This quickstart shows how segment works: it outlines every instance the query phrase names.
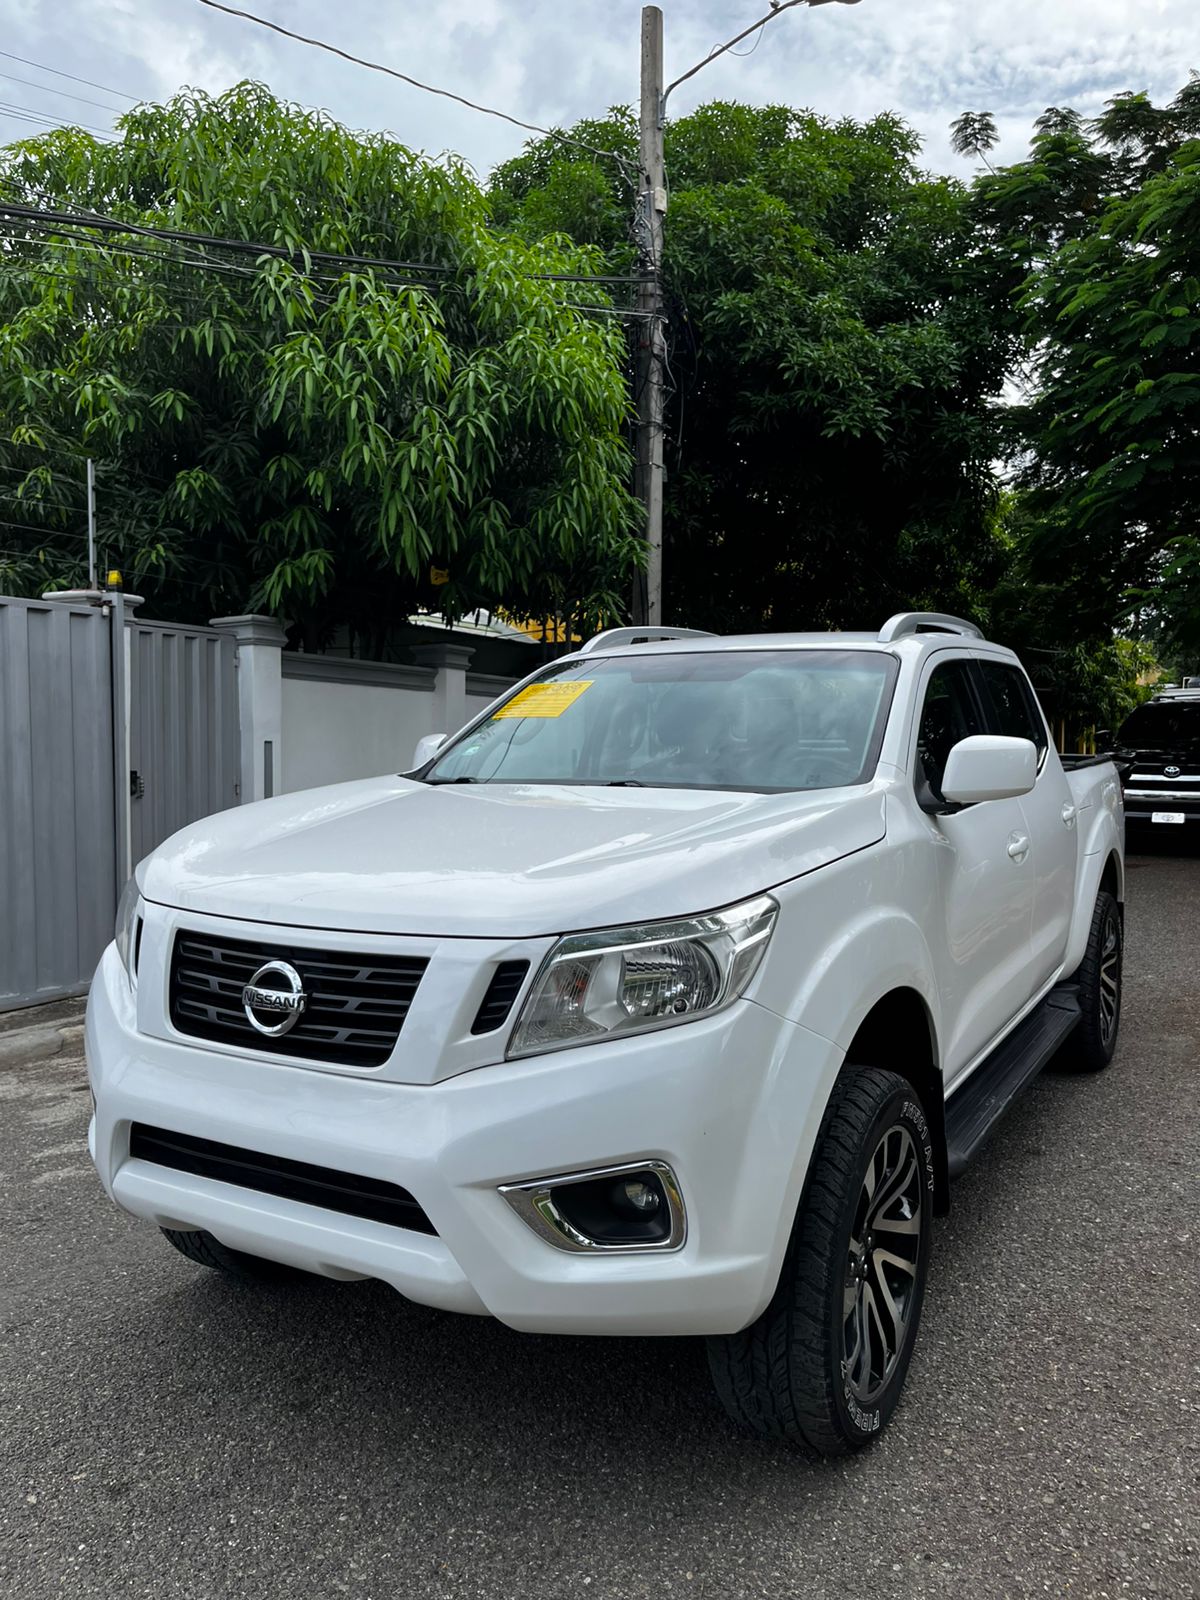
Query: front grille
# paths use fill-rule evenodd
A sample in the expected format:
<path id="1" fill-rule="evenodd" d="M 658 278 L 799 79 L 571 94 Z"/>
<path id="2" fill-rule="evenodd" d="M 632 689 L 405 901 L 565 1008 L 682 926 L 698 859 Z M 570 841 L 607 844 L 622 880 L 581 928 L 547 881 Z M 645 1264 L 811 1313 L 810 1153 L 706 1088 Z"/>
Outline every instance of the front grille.
<path id="1" fill-rule="evenodd" d="M 494 1031 L 504 1023 L 521 988 L 529 968 L 529 961 L 519 961 L 501 962 L 497 967 L 472 1025 L 471 1032 L 476 1035 Z"/>
<path id="2" fill-rule="evenodd" d="M 406 1189 L 385 1181 L 345 1173 L 315 1165 L 259 1153 L 213 1141 L 139 1124 L 131 1125 L 130 1155 L 171 1169 L 346 1214 L 430 1235 L 437 1232 L 415 1198 Z"/>
<path id="3" fill-rule="evenodd" d="M 390 1056 L 428 960 L 409 956 L 368 955 L 266 944 L 182 931 L 176 935 L 171 959 L 169 1009 L 171 1022 L 179 1032 L 195 1037 L 279 1054 L 362 1068 L 380 1067 Z M 288 1034 L 267 1037 L 251 1026 L 242 1004 L 242 990 L 258 969 L 271 960 L 286 960 L 300 974 L 306 997 L 305 1009 Z"/>

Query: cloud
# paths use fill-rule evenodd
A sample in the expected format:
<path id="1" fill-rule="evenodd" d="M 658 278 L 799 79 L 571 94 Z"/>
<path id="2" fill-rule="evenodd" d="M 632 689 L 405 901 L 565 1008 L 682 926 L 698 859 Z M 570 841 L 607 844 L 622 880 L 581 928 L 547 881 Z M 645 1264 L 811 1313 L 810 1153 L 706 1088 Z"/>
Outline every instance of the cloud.
<path id="1" fill-rule="evenodd" d="M 1117 91 L 1146 89 L 1160 102 L 1174 94 L 1200 60 L 1200 5 L 1194 0 L 863 0 L 860 5 L 797 9 L 773 22 L 749 54 L 721 57 L 676 93 L 671 110 L 678 115 L 715 97 L 806 106 L 832 116 L 897 111 L 921 132 L 928 166 L 967 175 L 970 169 L 949 150 L 949 122 L 965 109 L 992 111 L 1003 135 L 999 159 L 1019 158 L 1034 118 L 1048 104 L 1070 104 L 1092 115 Z M 82 0 L 61 0 L 52 8 L 26 0 L 9 0 L 5 38 L 9 51 L 136 95 L 160 99 L 185 84 L 217 92 L 244 77 L 260 78 L 285 97 L 325 108 L 353 127 L 386 129 L 417 149 L 459 152 L 482 174 L 521 147 L 521 131 L 187 0 L 113 0 L 101 11 Z M 556 126 L 636 100 L 640 5 L 634 0 L 439 0 L 386 7 L 350 0 L 336 7 L 310 0 L 242 0 L 247 9 L 536 123 Z M 755 16 L 763 0 L 665 0 L 668 78 L 686 69 Z M 4 99 L 105 126 L 104 112 L 15 84 Z M 0 138 L 20 137 L 28 127 L 0 113 Z M 93 91 L 47 75 L 45 85 L 89 96 Z"/>

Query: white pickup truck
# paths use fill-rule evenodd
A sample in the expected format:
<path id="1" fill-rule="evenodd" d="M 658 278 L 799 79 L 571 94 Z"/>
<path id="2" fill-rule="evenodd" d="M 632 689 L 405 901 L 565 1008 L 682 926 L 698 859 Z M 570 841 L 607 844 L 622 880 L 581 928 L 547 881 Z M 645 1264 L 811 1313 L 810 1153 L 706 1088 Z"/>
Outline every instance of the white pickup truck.
<path id="1" fill-rule="evenodd" d="M 673 630 L 613 630 L 526 680 L 409 773 L 284 796 L 207 819 L 180 832 L 139 865 L 90 994 L 85 1040 L 94 1105 L 88 1144 L 106 1192 L 193 1260 L 243 1278 L 301 1269 L 339 1279 L 379 1278 L 414 1300 L 541 1333 L 707 1336 L 715 1385 L 731 1413 L 750 1428 L 834 1454 L 871 1441 L 896 1406 L 917 1335 L 935 1213 L 999 1116 L 1052 1054 L 1092 1071 L 1111 1060 L 1120 1016 L 1123 876 L 1122 788 L 1111 762 L 1065 770 L 1018 659 L 954 617 L 905 613 L 874 633 L 721 638 Z"/>

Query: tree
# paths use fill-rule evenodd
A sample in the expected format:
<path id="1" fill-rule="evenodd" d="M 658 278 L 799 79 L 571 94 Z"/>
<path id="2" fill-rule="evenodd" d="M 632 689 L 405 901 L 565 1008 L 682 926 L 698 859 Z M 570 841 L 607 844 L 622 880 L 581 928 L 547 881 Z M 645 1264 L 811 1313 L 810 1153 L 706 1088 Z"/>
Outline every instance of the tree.
<path id="1" fill-rule="evenodd" d="M 1200 225 L 1200 81 L 1194 78 L 1168 107 L 1157 108 L 1143 95 L 1118 95 L 1089 128 L 1074 112 L 1052 109 L 1039 120 L 1030 159 L 977 181 L 972 207 L 989 270 L 1010 301 L 1010 331 L 1023 339 L 1030 363 L 1027 398 L 1010 412 L 1010 439 L 1025 493 L 1024 556 L 1031 580 L 1054 590 L 1059 617 L 1069 616 L 1081 639 L 1097 648 L 1134 614 L 1153 617 L 1159 639 L 1200 649 L 1194 582 L 1200 562 Z"/>
<path id="2" fill-rule="evenodd" d="M 834 122 L 780 106 L 761 108 L 715 103 L 666 127 L 670 192 L 665 269 L 672 350 L 667 424 L 666 603 L 671 620 L 719 628 L 859 626 L 909 604 L 973 609 L 994 580 L 999 551 L 989 535 L 995 431 L 990 401 L 1001 389 L 1008 360 L 985 285 L 972 262 L 963 186 L 919 172 L 916 136 L 896 117 Z M 603 250 L 614 272 L 632 267 L 632 197 L 620 173 L 544 140 L 495 172 L 490 191 L 496 223 L 533 240 L 558 227 Z M 590 142 L 636 155 L 633 120 L 622 113 L 572 131 Z"/>
<path id="3" fill-rule="evenodd" d="M 968 112 L 961 115 L 952 125 L 951 147 L 958 154 L 984 160 L 990 168 L 991 163 L 987 161 L 987 154 L 1000 140 L 994 116 L 986 112 Z"/>
<path id="4" fill-rule="evenodd" d="M 0 587 L 25 592 L 83 578 L 82 458 L 97 459 L 104 541 L 110 560 L 167 616 L 266 608 L 294 621 L 311 644 L 344 622 L 379 651 L 392 627 L 421 602 L 451 614 L 500 603 L 519 615 L 573 615 L 583 626 L 620 611 L 639 555 L 629 477 L 622 334 L 599 284 L 558 282 L 554 274 L 590 279 L 599 257 L 560 238 L 530 242 L 490 229 L 483 194 L 460 163 L 432 164 L 382 136 L 359 136 L 245 83 L 216 100 L 194 93 L 128 113 L 113 145 L 67 129 L 0 150 L 0 423 Z M 282 253 L 240 249 L 219 240 L 259 242 Z M 113 232 L 104 217 L 150 231 Z M 380 258 L 393 265 L 368 268 L 350 257 Z"/>

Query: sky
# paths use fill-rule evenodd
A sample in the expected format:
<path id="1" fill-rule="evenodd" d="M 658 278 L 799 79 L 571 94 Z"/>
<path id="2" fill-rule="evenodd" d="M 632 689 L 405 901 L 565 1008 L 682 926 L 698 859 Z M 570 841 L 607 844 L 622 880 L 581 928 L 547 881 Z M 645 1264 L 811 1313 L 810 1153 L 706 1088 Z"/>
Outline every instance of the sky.
<path id="1" fill-rule="evenodd" d="M 807 107 L 827 115 L 865 118 L 886 109 L 901 114 L 922 135 L 925 166 L 969 178 L 973 166 L 950 151 L 949 124 L 964 109 L 993 112 L 1002 137 L 993 161 L 1017 160 L 1025 153 L 1033 119 L 1050 103 L 1093 114 L 1116 92 L 1145 89 L 1157 102 L 1169 99 L 1200 63 L 1200 0 L 862 0 L 795 9 L 771 22 L 750 54 L 715 61 L 671 98 L 676 116 L 714 97 Z M 386 131 L 430 156 L 453 150 L 482 176 L 521 148 L 521 130 L 187 0 L 0 0 L 0 143 L 26 136 L 41 126 L 16 112 L 108 129 L 132 98 L 162 99 L 184 85 L 217 92 L 246 77 L 264 80 L 279 96 L 325 109 L 351 127 Z M 229 0 L 257 14 L 543 126 L 561 126 L 637 98 L 640 7 L 636 0 L 357 0 Z M 766 0 L 663 0 L 668 81 L 767 10 Z M 47 68 L 90 80 L 102 90 L 52 74 Z"/>

